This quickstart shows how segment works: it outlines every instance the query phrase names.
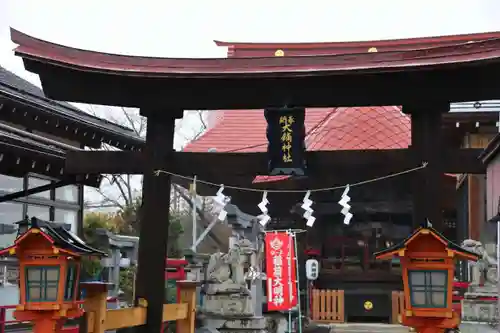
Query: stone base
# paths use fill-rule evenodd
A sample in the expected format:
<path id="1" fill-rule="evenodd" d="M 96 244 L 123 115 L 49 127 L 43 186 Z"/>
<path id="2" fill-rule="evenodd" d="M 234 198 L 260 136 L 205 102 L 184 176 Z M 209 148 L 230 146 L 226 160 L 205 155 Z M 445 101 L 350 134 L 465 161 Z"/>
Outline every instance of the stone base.
<path id="1" fill-rule="evenodd" d="M 464 297 L 466 298 L 485 297 L 483 296 L 490 297 L 496 297 L 498 293 L 498 289 L 496 286 L 492 285 L 486 285 L 484 286 L 471 286 L 469 287 L 469 291 L 465 293 Z"/>
<path id="2" fill-rule="evenodd" d="M 410 328 L 401 325 L 381 324 L 372 323 L 370 324 L 363 324 L 345 323 L 343 324 L 326 324 L 321 326 L 329 328 L 329 333 L 406 333 L 410 332 Z M 308 329 L 308 333 L 311 332 L 311 333 L 322 332 L 322 331 L 316 328 L 317 329 Z"/>
<path id="3" fill-rule="evenodd" d="M 203 327 L 213 332 L 228 333 L 266 333 L 266 319 L 263 317 L 251 317 L 253 318 L 230 319 L 206 318 L 202 320 Z"/>
<path id="4" fill-rule="evenodd" d="M 242 284 L 237 284 L 229 282 L 224 282 L 226 283 L 208 283 L 205 287 L 204 291 L 206 295 L 210 295 L 231 294 L 235 294 L 239 293 L 245 295 L 250 295 L 250 291 L 246 287 L 241 285 Z"/>
<path id="5" fill-rule="evenodd" d="M 235 295 L 225 294 L 227 295 L 205 295 L 203 306 L 200 312 L 209 317 L 234 317 L 238 318 L 245 317 L 254 317 L 254 306 L 253 301 L 250 296 L 243 296 L 239 294 Z"/>
<path id="6" fill-rule="evenodd" d="M 497 333 L 498 331 L 497 329 L 486 323 L 470 322 L 462 322 L 459 328 L 461 333 Z"/>
<path id="7" fill-rule="evenodd" d="M 498 300 L 488 300 L 466 299 L 462 300 L 462 322 L 468 322 L 485 323 L 498 322 Z"/>

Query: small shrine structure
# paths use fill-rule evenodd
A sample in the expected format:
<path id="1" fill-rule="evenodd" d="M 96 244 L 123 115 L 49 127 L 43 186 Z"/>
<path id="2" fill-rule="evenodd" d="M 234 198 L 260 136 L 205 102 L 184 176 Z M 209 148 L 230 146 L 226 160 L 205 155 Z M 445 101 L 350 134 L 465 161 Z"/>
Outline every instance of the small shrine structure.
<path id="1" fill-rule="evenodd" d="M 58 332 L 66 320 L 82 316 L 83 312 L 78 303 L 78 286 L 80 277 L 81 259 L 85 256 L 106 256 L 103 252 L 88 246 L 78 237 L 61 226 L 35 218 L 19 224 L 19 234 L 13 245 L 0 251 L 0 256 L 5 255 L 17 256 L 20 268 L 20 297 L 19 304 L 14 313 L 15 319 L 34 322 L 34 333 Z"/>
<path id="2" fill-rule="evenodd" d="M 401 321 L 403 325 L 416 328 L 418 332 L 427 333 L 441 333 L 448 329 L 457 329 L 460 323 L 461 314 L 453 311 L 452 306 L 453 287 L 455 264 L 457 259 L 477 261 L 479 258 L 478 254 L 469 251 L 450 241 L 429 225 L 419 228 L 404 241 L 385 250 L 375 253 L 376 259 L 384 260 L 390 260 L 396 257 L 401 261 L 404 290 L 404 310 L 401 314 Z"/>

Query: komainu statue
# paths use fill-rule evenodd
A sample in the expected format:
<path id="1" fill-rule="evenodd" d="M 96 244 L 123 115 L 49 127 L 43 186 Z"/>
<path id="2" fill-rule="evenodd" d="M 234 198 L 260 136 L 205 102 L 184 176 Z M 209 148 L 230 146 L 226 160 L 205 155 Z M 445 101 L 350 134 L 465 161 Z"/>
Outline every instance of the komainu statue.
<path id="1" fill-rule="evenodd" d="M 471 285 L 476 286 L 480 284 L 482 279 L 484 278 L 485 284 L 496 285 L 498 280 L 497 277 L 497 261 L 488 254 L 481 242 L 471 239 L 467 239 L 462 242 L 461 247 L 469 251 L 473 252 L 479 255 L 480 259 L 476 262 L 471 262 L 472 270 L 472 278 Z"/>
<path id="2" fill-rule="evenodd" d="M 210 257 L 207 269 L 207 280 L 204 287 L 205 299 L 204 304 L 201 310 L 206 314 L 222 316 L 236 316 L 238 317 L 254 315 L 254 309 L 251 297 L 250 285 L 260 273 L 256 267 L 257 263 L 257 259 L 255 246 L 248 239 L 242 238 L 237 241 L 229 250 L 227 254 L 221 253 L 215 253 Z"/>

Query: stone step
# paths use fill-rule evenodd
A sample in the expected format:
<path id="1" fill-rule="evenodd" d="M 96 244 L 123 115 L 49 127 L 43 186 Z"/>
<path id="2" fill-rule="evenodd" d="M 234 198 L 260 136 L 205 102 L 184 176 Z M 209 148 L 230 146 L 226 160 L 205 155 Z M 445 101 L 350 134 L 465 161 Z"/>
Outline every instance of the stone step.
<path id="1" fill-rule="evenodd" d="M 333 324 L 329 325 L 330 329 L 330 333 L 365 333 L 363 332 L 370 333 L 408 333 L 409 331 L 408 327 L 405 327 L 400 325 L 378 324 L 356 324 Z"/>

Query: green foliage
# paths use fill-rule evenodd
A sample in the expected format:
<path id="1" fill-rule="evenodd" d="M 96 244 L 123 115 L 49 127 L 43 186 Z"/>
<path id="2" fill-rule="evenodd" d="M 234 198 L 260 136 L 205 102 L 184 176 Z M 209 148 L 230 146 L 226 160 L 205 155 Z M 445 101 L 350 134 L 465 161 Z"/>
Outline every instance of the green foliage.
<path id="1" fill-rule="evenodd" d="M 96 258 L 86 258 L 82 259 L 82 265 L 84 276 L 82 276 L 81 280 L 90 280 L 99 279 L 100 275 L 102 271 L 102 266 L 100 262 L 100 259 Z"/>
<path id="2" fill-rule="evenodd" d="M 96 229 L 104 229 L 113 232 L 117 232 L 119 231 L 114 221 L 114 218 L 112 214 L 108 214 L 95 212 L 91 212 L 84 215 L 83 227 L 84 237 L 87 243 L 92 246 L 101 249 L 100 245 L 95 232 Z"/>
<path id="3" fill-rule="evenodd" d="M 120 290 L 124 293 L 123 297 L 129 305 L 133 304 L 134 291 L 134 287 L 136 272 L 136 267 L 128 267 L 130 268 L 122 269 L 120 272 L 120 279 L 119 284 Z"/>
<path id="4" fill-rule="evenodd" d="M 182 223 L 189 217 L 188 214 L 176 212 L 170 212 L 170 217 L 169 232 L 168 241 L 167 256 L 170 258 L 182 258 L 182 250 L 179 244 L 179 238 L 183 233 L 184 231 Z"/>
<path id="5" fill-rule="evenodd" d="M 117 234 L 133 236 L 139 236 L 140 216 L 141 201 L 139 197 L 129 206 L 124 209 L 112 214 L 108 214 L 92 212 L 86 214 L 84 220 L 84 237 L 89 244 L 100 249 L 105 250 L 100 246 L 98 238 L 95 232 L 96 229 L 104 229 Z M 179 237 L 184 233 L 183 223 L 190 220 L 189 212 L 182 212 L 170 211 L 170 218 L 167 254 L 169 258 L 182 258 L 182 250 L 179 244 Z M 120 290 L 124 293 L 123 297 L 126 302 L 132 305 L 134 294 L 134 287 L 136 272 L 136 266 L 120 270 Z M 99 261 L 93 260 L 86 260 L 83 264 L 84 268 L 89 278 L 95 278 L 101 273 L 102 269 Z M 176 287 L 175 282 L 166 287 L 166 295 L 167 299 L 176 301 Z"/>
<path id="6" fill-rule="evenodd" d="M 117 231 L 119 234 L 131 236 L 139 236 L 140 214 L 140 209 L 142 205 L 142 201 L 141 198 L 136 198 L 132 203 L 132 204 L 117 212 L 115 215 L 113 220 L 114 224 L 118 230 Z"/>

